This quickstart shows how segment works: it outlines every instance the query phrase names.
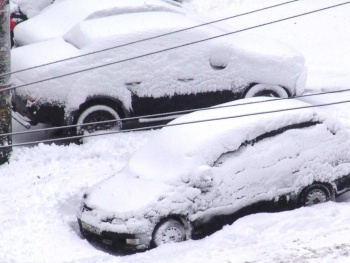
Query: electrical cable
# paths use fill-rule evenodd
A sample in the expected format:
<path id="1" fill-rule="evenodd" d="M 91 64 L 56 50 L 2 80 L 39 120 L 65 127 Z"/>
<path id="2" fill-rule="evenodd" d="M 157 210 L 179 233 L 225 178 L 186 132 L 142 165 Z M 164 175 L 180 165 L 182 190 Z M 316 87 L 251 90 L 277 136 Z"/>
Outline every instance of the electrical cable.
<path id="1" fill-rule="evenodd" d="M 16 132 L 1 134 L 0 137 L 28 134 L 32 133 L 36 133 L 44 131 L 53 131 L 65 129 L 75 128 L 79 126 L 82 127 L 92 125 L 100 124 L 104 124 L 118 122 L 123 122 L 141 119 L 142 118 L 152 118 L 167 117 L 173 115 L 182 115 L 196 111 L 209 110 L 213 107 L 207 107 L 205 108 L 196 108 L 188 110 L 183 110 L 164 113 L 137 116 L 133 117 L 123 118 L 119 120 L 110 120 L 95 122 L 68 125 L 39 129 Z M 279 100 L 298 99 L 308 97 L 312 97 L 321 95 L 325 95 L 344 92 L 350 91 L 350 89 L 345 89 L 343 90 L 339 90 L 324 92 L 308 94 L 302 95 L 297 97 L 289 98 L 291 97 L 285 98 L 279 98 Z M 256 102 L 252 102 L 244 103 L 237 105 L 214 106 L 217 108 L 236 107 L 234 106 L 248 105 L 264 103 L 268 101 L 258 101 Z"/>
<path id="2" fill-rule="evenodd" d="M 68 137 L 51 139 L 43 140 L 28 142 L 14 144 L 10 145 L 0 146 L 0 149 L 11 147 L 15 147 L 35 144 L 40 143 L 44 143 L 62 141 L 80 139 L 87 137 L 92 137 L 96 136 L 116 134 L 128 132 L 139 131 L 144 131 L 153 129 L 157 129 L 167 127 L 172 127 L 176 126 L 187 125 L 212 121 L 216 121 L 228 119 L 233 119 L 246 117 L 260 115 L 267 114 L 297 110 L 320 107 L 350 103 L 350 99 L 345 101 L 341 101 L 321 104 L 315 105 L 311 105 L 286 109 L 275 110 L 271 111 L 258 112 L 254 113 L 232 116 L 216 118 L 201 120 L 188 122 L 178 123 L 173 124 L 173 123 L 162 125 L 156 125 L 148 127 L 138 128 L 128 130 L 124 130 L 108 131 L 101 133 L 95 133 L 86 135 L 72 136 Z M 278 101 L 280 100 L 275 100 Z"/>
<path id="3" fill-rule="evenodd" d="M 270 6 L 259 9 L 254 10 L 244 13 L 212 21 L 205 23 L 200 24 L 195 26 L 189 27 L 179 30 L 172 31 L 167 33 L 158 35 L 153 37 L 146 38 L 139 40 L 130 42 L 125 44 L 112 47 L 100 50 L 69 58 L 56 61 L 35 66 L 20 70 L 4 73 L 0 74 L 0 77 L 8 75 L 22 72 L 42 67 L 71 60 L 91 55 L 103 52 L 110 50 L 119 48 L 147 41 L 155 39 L 174 34 L 190 30 L 208 25 L 209 25 L 220 22 L 251 14 L 270 9 L 300 1 L 301 0 L 292 0 L 294 1 L 290 1 Z"/>
<path id="4" fill-rule="evenodd" d="M 32 131 L 18 132 L 5 134 L 1 135 L 1 137 L 5 136 L 22 134 L 27 133 L 39 132 L 43 130 L 54 130 L 67 128 L 95 124 L 93 123 L 87 123 L 89 124 L 74 125 L 55 127 L 43 129 L 40 129 Z M 317 12 L 336 7 L 347 4 L 349 4 L 350 2 L 346 2 L 340 4 L 320 9 L 305 13 L 279 20 L 278 21 L 283 21 L 285 20 L 304 15 Z M 169 115 L 174 113 L 174 112 L 172 113 L 158 114 L 145 116 L 135 117 L 126 119 L 122 119 L 121 121 L 125 121 L 129 119 L 139 119 L 140 117 L 144 118 L 158 116 Z M 300 97 L 313 96 L 322 95 L 332 93 L 348 91 L 349 90 L 341 90 L 339 91 L 334 91 L 315 94 L 310 94 L 302 96 Z M 197 110 L 204 110 L 208 108 L 203 108 L 205 109 L 196 109 L 184 111 L 176 112 L 175 113 L 186 113 L 191 112 Z M 268 23 L 267 24 L 276 23 L 277 21 L 273 21 Z M 150 129 L 153 127 L 148 127 L 146 128 L 140 128 L 143 129 Z M 67 138 L 62 138 L 58 140 L 69 139 L 69 138 L 65 137 Z M 242 29 L 244 30 L 248 30 L 252 28 L 245 28 L 247 29 Z M 255 26 L 257 27 L 265 25 L 265 24 L 261 24 L 263 25 Z M 283 5 L 284 4 L 291 3 L 289 2 L 285 3 L 281 4 Z M 214 22 L 210 22 L 210 23 L 214 23 L 218 21 L 212 21 Z M 228 34 L 232 34 L 236 32 L 232 32 Z M 159 126 L 153 126 L 155 128 Z M 205 40 L 200 40 L 203 41 L 207 41 Z M 32 143 L 28 143 L 28 144 L 32 144 L 33 142 Z M 253 11 L 251 12 L 255 12 L 257 11 Z M 105 122 L 109 122 L 111 121 L 107 121 Z M 126 131 L 130 131 L 132 130 L 128 130 Z M 78 136 L 76 137 L 80 137 L 82 136 Z M 49 140 L 47 141 L 51 141 L 53 140 Z M 290 1 L 293 2 L 295 1 Z M 272 7 L 267 7 L 270 8 Z M 217 36 L 220 37 L 222 36 Z M 185 44 L 188 45 L 190 44 Z"/>
<path id="5" fill-rule="evenodd" d="M 113 65 L 142 58 L 148 56 L 157 54 L 172 50 L 178 49 L 184 47 L 200 43 L 219 38 L 238 33 L 269 25 L 281 22 L 303 16 L 331 9 L 349 4 L 350 4 L 350 1 L 348 1 L 343 3 L 326 7 L 319 9 L 296 15 L 281 19 L 276 20 L 269 22 L 260 24 L 255 26 L 249 27 L 243 29 L 230 32 L 216 36 L 196 41 L 191 42 L 181 45 L 176 46 L 169 48 L 167 48 L 153 52 L 148 53 L 130 58 L 108 63 L 101 65 L 93 67 L 64 74 L 53 77 L 48 78 L 23 84 L 16 86 L 5 88 L 0 91 L 5 91 L 23 87 L 44 82 L 69 76 L 89 71 L 96 69 Z"/>

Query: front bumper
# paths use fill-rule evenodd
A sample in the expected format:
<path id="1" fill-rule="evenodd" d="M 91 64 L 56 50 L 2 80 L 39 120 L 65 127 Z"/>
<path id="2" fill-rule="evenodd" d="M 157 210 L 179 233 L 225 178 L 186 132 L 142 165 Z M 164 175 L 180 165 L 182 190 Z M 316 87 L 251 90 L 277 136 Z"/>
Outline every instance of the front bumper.
<path id="1" fill-rule="evenodd" d="M 107 231 L 96 232 L 83 227 L 83 222 L 78 217 L 78 222 L 80 230 L 82 234 L 86 239 L 97 242 L 118 251 L 134 251 L 132 252 L 140 251 L 144 251 L 150 248 L 150 243 L 151 237 L 149 237 L 145 234 L 135 234 L 119 233 Z M 131 241 L 137 241 L 138 241 L 134 243 Z"/>

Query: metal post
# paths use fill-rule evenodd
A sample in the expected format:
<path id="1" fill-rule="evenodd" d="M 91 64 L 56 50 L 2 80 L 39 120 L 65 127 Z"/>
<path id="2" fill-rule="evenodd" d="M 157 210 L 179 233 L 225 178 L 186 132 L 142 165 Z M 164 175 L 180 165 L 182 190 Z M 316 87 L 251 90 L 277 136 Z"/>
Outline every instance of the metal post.
<path id="1" fill-rule="evenodd" d="M 0 165 L 8 161 L 12 150 L 11 143 L 12 145 L 12 139 L 10 135 L 2 135 L 4 134 L 8 134 L 12 132 L 11 117 L 11 94 L 9 90 L 2 90 L 10 87 L 10 77 L 9 73 L 11 69 L 11 57 L 10 52 L 11 48 L 10 35 L 10 27 L 9 0 L 0 0 L 0 148 Z"/>

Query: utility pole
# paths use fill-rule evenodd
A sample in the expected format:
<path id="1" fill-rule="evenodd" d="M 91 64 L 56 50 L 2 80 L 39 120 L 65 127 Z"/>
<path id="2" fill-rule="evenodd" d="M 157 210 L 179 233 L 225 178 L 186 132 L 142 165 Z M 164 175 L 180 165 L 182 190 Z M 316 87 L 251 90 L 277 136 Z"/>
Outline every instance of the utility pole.
<path id="1" fill-rule="evenodd" d="M 9 135 L 4 135 L 12 132 L 11 117 L 11 94 L 10 90 L 5 89 L 10 87 L 10 77 L 9 73 L 11 69 L 11 57 L 10 52 L 11 48 L 10 35 L 10 27 L 9 0 L 0 0 L 0 165 L 8 161 L 13 148 L 11 147 L 12 141 L 12 137 Z"/>

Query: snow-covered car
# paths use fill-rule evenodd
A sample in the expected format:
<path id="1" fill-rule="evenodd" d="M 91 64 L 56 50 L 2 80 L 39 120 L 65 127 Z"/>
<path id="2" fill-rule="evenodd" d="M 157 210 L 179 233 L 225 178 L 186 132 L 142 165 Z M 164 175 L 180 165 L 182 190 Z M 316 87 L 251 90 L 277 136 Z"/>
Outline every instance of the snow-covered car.
<path id="1" fill-rule="evenodd" d="M 37 15 L 22 23 L 15 28 L 14 33 L 14 41 L 17 47 L 43 41 L 57 37 L 61 37 L 73 27 L 81 21 L 102 17 L 125 13 L 160 11 L 181 12 L 182 11 L 177 2 L 170 0 L 130 0 L 126 1 L 116 0 L 70 0 L 66 1 L 59 1 L 49 6 Z"/>
<path id="2" fill-rule="evenodd" d="M 264 211 L 271 212 L 312 205 L 332 200 L 350 189 L 350 146 L 349 135 L 345 127 L 334 118 L 323 113 L 309 104 L 293 99 L 277 99 L 260 97 L 241 100 L 185 115 L 171 122 L 157 133 L 151 140 L 130 159 L 128 164 L 118 173 L 96 185 L 85 193 L 77 215 L 81 233 L 87 238 L 97 240 L 116 249 L 142 250 L 168 243 L 200 238 L 219 229 L 224 225 L 230 224 L 243 215 Z"/>
<path id="3" fill-rule="evenodd" d="M 20 47 L 12 50 L 12 72 L 34 67 L 34 69 L 11 74 L 13 86 L 23 86 L 16 89 L 13 95 L 13 110 L 26 118 L 27 123 L 48 123 L 57 126 L 62 126 L 76 124 L 80 133 L 83 124 L 99 121 L 117 120 L 118 124 L 116 128 L 124 128 L 147 125 L 151 123 L 168 121 L 178 116 L 178 111 L 189 110 L 212 106 L 237 99 L 262 95 L 281 97 L 292 97 L 303 93 L 307 75 L 303 56 L 286 45 L 265 38 L 241 34 L 226 35 L 231 31 L 214 25 L 200 26 L 202 22 L 184 14 L 172 12 L 143 12 L 124 14 L 83 21 L 61 38 Z M 114 125 L 89 126 L 86 130 L 107 129 Z M 152 116 L 165 113 L 170 116 Z M 197 27 L 190 30 L 183 30 L 191 27 Z M 165 33 L 167 36 L 155 37 Z M 166 34 L 181 30 L 175 34 Z M 58 60 L 65 60 L 58 63 L 53 62 Z M 53 64 L 37 67 L 47 63 Z M 130 120 L 129 117 L 140 118 Z M 102 49 L 106 51 L 96 53 Z M 147 41 L 138 41 L 147 38 Z"/>

